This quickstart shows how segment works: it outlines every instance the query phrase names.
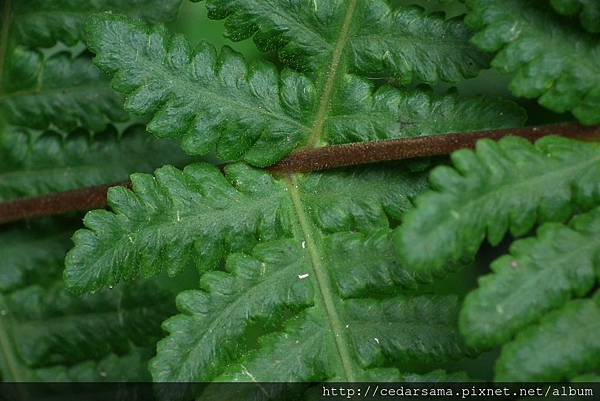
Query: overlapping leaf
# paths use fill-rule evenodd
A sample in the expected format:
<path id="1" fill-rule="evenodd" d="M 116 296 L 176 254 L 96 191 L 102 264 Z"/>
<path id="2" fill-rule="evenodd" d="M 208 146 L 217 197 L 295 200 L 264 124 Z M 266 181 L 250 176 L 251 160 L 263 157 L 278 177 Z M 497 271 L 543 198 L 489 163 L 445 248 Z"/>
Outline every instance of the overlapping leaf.
<path id="1" fill-rule="evenodd" d="M 540 104 L 556 112 L 571 111 L 584 124 L 600 124 L 600 43 L 597 38 L 559 17 L 550 7 L 535 0 L 467 0 L 470 11 L 465 21 L 478 32 L 472 40 L 483 50 L 497 53 L 492 63 L 494 67 L 502 71 L 515 73 L 510 87 L 515 95 L 538 99 Z M 555 6 L 567 2 L 554 2 Z"/>
<path id="2" fill-rule="evenodd" d="M 149 171 L 166 163 L 184 164 L 190 160 L 175 143 L 152 138 L 139 126 L 130 128 L 119 138 L 113 128 L 91 139 L 88 133 L 82 132 L 71 134 L 66 138 L 56 133 L 50 132 L 40 135 L 25 129 L 10 132 L 6 131 L 0 133 L 0 202 L 19 198 L 40 196 L 45 194 L 104 184 L 116 184 L 126 181 L 131 171 Z"/>
<path id="3" fill-rule="evenodd" d="M 597 144 L 580 142 L 563 138 L 550 136 L 541 139 L 534 146 L 523 139 L 511 137 L 505 138 L 497 143 L 492 141 L 478 141 L 476 151 L 466 150 L 455 152 L 452 156 L 454 167 L 439 167 L 431 173 L 430 180 L 434 190 L 417 199 L 417 208 L 406 216 L 405 223 L 396 233 L 396 245 L 402 260 L 419 274 L 426 276 L 441 274 L 460 263 L 471 261 L 485 238 L 493 245 L 497 245 L 508 232 L 515 236 L 523 236 L 539 222 L 564 221 L 580 208 L 591 208 L 600 202 L 600 148 Z"/>
<path id="4" fill-rule="evenodd" d="M 426 14 L 418 8 L 404 7 L 393 8 L 384 0 L 225 0 L 206 0 L 209 17 L 219 19 L 226 18 L 226 35 L 234 40 L 240 40 L 253 36 L 258 47 L 264 51 L 278 50 L 280 59 L 286 64 L 301 70 L 314 72 L 327 80 L 335 80 L 337 69 L 371 78 L 378 77 L 393 77 L 407 84 L 415 80 L 430 83 L 441 81 L 454 82 L 476 75 L 480 69 L 486 65 L 486 58 L 469 43 L 470 33 L 459 19 L 445 20 L 443 16 Z"/>
<path id="5" fill-rule="evenodd" d="M 144 283 L 78 298 L 67 292 L 61 280 L 62 258 L 68 246 L 68 237 L 72 230 L 57 223 L 40 223 L 30 228 L 16 227 L 5 229 L 0 233 L 3 255 L 0 265 L 0 286 L 2 290 L 0 297 L 0 334 L 3 340 L 0 347 L 0 366 L 4 381 L 40 380 L 56 381 L 67 380 L 147 380 L 146 363 L 155 340 L 160 334 L 159 326 L 162 319 L 172 313 L 172 295 L 150 283 Z"/>
<path id="6" fill-rule="evenodd" d="M 571 16 L 578 16 L 584 28 L 591 32 L 596 33 L 600 33 L 600 3 L 594 0 L 551 0 L 552 5 L 560 14 Z"/>
<path id="7" fill-rule="evenodd" d="M 186 167 L 183 171 L 168 167 L 157 170 L 155 177 L 141 174 L 132 176 L 133 192 L 123 188 L 114 188 L 109 193 L 109 204 L 115 212 L 99 211 L 89 212 L 84 221 L 88 229 L 77 232 L 74 238 L 76 246 L 67 256 L 65 280 L 74 291 L 86 291 L 111 285 L 121 280 L 153 275 L 164 269 L 172 274 L 194 267 L 203 270 L 214 269 L 231 252 L 250 251 L 258 240 L 272 240 L 290 235 L 294 225 L 290 219 L 292 203 L 286 181 L 242 164 L 228 165 L 223 176 L 215 167 L 203 163 Z M 331 232 L 343 230 L 372 230 L 383 225 L 388 226 L 388 217 L 398 218 L 401 212 L 410 206 L 409 199 L 423 188 L 422 175 L 405 174 L 386 168 L 366 168 L 349 173 L 337 172 L 309 175 L 298 181 L 303 199 L 311 205 L 311 215 L 323 230 Z"/>
<path id="8" fill-rule="evenodd" d="M 461 312 L 461 330 L 469 344 L 477 347 L 488 348 L 510 341 L 519 330 L 536 322 L 549 311 L 562 306 L 571 298 L 584 296 L 592 289 L 600 276 L 600 209 L 596 208 L 592 212 L 576 217 L 569 227 L 556 223 L 548 223 L 540 228 L 537 237 L 517 241 L 512 245 L 510 254 L 502 257 L 492 264 L 493 274 L 483 277 L 479 281 L 480 287 L 468 295 Z"/>
<path id="9" fill-rule="evenodd" d="M 422 92 L 403 92 L 386 86 L 376 89 L 366 80 L 345 74 L 340 75 L 335 87 L 324 93 L 321 84 L 289 70 L 278 73 L 274 67 L 266 64 L 248 66 L 239 55 L 226 48 L 219 55 L 211 45 L 203 43 L 193 52 L 186 40 L 179 36 L 172 36 L 162 27 L 150 27 L 120 16 L 100 15 L 89 22 L 88 45 L 97 55 L 95 62 L 113 76 L 113 88 L 127 96 L 126 109 L 134 113 L 154 115 L 147 129 L 158 136 L 178 139 L 186 151 L 195 154 L 205 154 L 213 150 L 224 160 L 243 160 L 260 167 L 271 165 L 298 147 L 371 140 L 394 139 L 419 135 L 448 133 L 454 129 L 469 130 L 515 126 L 522 124 L 523 114 L 512 103 L 481 98 L 464 101 L 454 97 L 438 97 Z"/>
<path id="10" fill-rule="evenodd" d="M 437 362 L 466 355 L 456 329 L 456 298 L 452 296 L 434 296 L 408 292 L 373 298 L 374 294 L 385 294 L 386 290 L 402 288 L 386 280 L 375 280 L 380 272 L 363 267 L 363 263 L 372 264 L 370 253 L 357 253 L 347 266 L 373 277 L 363 282 L 354 277 L 345 277 L 345 281 L 355 279 L 360 288 L 344 297 L 343 284 L 331 272 L 331 263 L 345 258 L 345 249 L 335 236 L 323 236 L 316 230 L 309 234 L 306 230 L 292 238 L 259 244 L 250 254 L 234 254 L 228 258 L 226 272 L 214 272 L 204 275 L 200 289 L 181 293 L 178 297 L 178 307 L 182 313 L 168 320 L 163 327 L 172 334 L 159 343 L 157 358 L 150 364 L 154 379 L 160 381 L 246 381 L 271 382 L 378 379 L 400 376 L 393 366 L 403 366 L 412 361 Z M 399 277 L 403 269 L 395 263 L 388 234 L 385 249 L 376 262 Z M 369 234 L 359 240 L 363 249 L 373 240 Z M 262 336 L 256 344 L 250 333 L 258 330 Z M 367 290 L 369 295 L 357 296 Z"/>

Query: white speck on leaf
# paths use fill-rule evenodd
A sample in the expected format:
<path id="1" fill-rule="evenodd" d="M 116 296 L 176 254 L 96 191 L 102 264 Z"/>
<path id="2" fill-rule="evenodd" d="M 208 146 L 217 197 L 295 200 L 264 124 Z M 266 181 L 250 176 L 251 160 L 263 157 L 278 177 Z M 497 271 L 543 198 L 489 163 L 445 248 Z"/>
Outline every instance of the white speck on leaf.
<path id="1" fill-rule="evenodd" d="M 303 274 L 298 275 L 298 278 L 301 280 L 306 278 L 309 277 L 309 274 L 307 273 Z"/>
<path id="2" fill-rule="evenodd" d="M 306 241 L 302 241 L 301 245 L 303 250 L 304 249 L 306 248 Z"/>
<path id="3" fill-rule="evenodd" d="M 378 338 L 374 338 L 374 341 L 378 344 L 380 344 L 380 342 Z"/>

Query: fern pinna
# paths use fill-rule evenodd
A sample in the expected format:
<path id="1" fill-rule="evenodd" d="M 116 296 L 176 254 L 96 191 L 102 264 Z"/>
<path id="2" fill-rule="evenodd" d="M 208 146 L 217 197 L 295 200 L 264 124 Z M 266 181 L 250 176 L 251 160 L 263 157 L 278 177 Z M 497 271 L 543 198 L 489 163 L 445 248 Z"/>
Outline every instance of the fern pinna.
<path id="1" fill-rule="evenodd" d="M 480 141 L 475 149 L 453 153 L 449 167 L 443 159 L 399 162 L 309 173 L 268 169 L 289 155 L 330 146 L 521 127 L 531 105 L 483 94 L 467 96 L 465 87 L 489 65 L 516 73 L 511 88 L 516 96 L 539 97 L 542 105 L 559 112 L 570 111 L 585 124 L 598 123 L 594 6 L 563 1 L 534 7 L 529 0 L 470 1 L 451 17 L 412 5 L 385 0 L 206 0 L 209 19 L 223 20 L 226 36 L 235 42 L 251 38 L 264 56 L 251 62 L 228 46 L 219 49 L 207 42 L 195 43 L 161 23 L 174 19 L 181 2 L 99 0 L 91 7 L 77 0 L 48 2 L 4 0 L 1 69 L 0 200 L 7 201 L 102 184 L 121 183 L 131 172 L 131 187 L 116 186 L 108 192 L 108 209 L 88 212 L 65 260 L 63 282 L 57 279 L 73 222 L 67 218 L 44 219 L 30 228 L 18 223 L 1 232 L 11 256 L 1 262 L 3 359 L 2 376 L 16 380 L 147 380 L 174 382 L 250 381 L 269 382 L 447 380 L 468 377 L 460 371 L 465 366 L 476 376 L 479 353 L 502 345 L 494 376 L 500 380 L 559 380 L 591 377 L 599 371 L 600 343 L 590 335 L 598 321 L 598 296 L 593 295 L 598 274 L 597 208 L 600 204 L 600 154 L 598 145 L 552 136 L 533 144 L 517 138 Z M 508 234 L 533 237 L 518 240 L 469 295 L 453 282 L 468 277 L 484 239 L 497 246 Z M 508 41 L 501 20 L 524 15 L 519 35 Z M 556 35 L 549 45 L 540 44 L 539 20 L 550 24 Z M 563 353 L 544 356 L 576 324 Z M 39 334 L 39 325 L 61 315 L 50 333 Z M 36 249 L 26 258 L 17 258 L 22 249 Z M 574 53 L 583 66 L 577 70 L 571 59 Z"/>

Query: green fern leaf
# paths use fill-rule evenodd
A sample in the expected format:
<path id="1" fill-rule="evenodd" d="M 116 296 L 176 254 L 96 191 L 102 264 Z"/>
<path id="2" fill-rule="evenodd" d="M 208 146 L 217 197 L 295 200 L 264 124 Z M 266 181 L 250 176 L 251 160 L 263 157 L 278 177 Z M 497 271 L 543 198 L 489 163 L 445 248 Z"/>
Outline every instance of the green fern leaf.
<path id="1" fill-rule="evenodd" d="M 174 19 L 182 0 L 132 0 L 128 1 L 114 0 L 101 0 L 92 2 L 84 0 L 56 0 L 51 2 L 43 0 L 8 0 L 4 6 L 11 11 L 6 15 L 10 26 L 11 40 L 17 43 L 31 48 L 44 47 L 53 47 L 58 41 L 70 46 L 75 45 L 81 39 L 86 19 L 92 14 L 107 10 L 133 16 L 139 17 L 152 22 L 166 21 Z"/>
<path id="2" fill-rule="evenodd" d="M 42 135 L 26 130 L 0 132 L 0 201 L 5 201 L 92 186 L 126 181 L 131 171 L 151 171 L 155 168 L 169 162 L 184 164 L 191 160 L 181 152 L 176 144 L 167 141 L 154 139 L 147 135 L 140 126 L 130 128 L 119 138 L 113 129 L 98 135 L 92 140 L 87 133 L 74 133 L 65 138 L 53 132 L 47 132 Z"/>
<path id="3" fill-rule="evenodd" d="M 551 0 L 552 6 L 561 14 L 570 16 L 579 15 L 579 19 L 586 30 L 593 33 L 600 33 L 600 3 L 594 0 Z"/>
<path id="4" fill-rule="evenodd" d="M 600 368 L 600 336 L 594 335 L 600 328 L 600 297 L 598 293 L 591 299 L 571 301 L 563 308 L 548 315 L 537 325 L 531 327 L 519 334 L 515 340 L 504 347 L 496 366 L 496 379 L 500 381 L 559 381 L 575 377 L 579 374 Z"/>
<path id="5" fill-rule="evenodd" d="M 556 112 L 571 111 L 583 124 L 600 124 L 600 44 L 596 37 L 570 25 L 556 15 L 548 6 L 540 5 L 538 0 L 469 0 L 467 4 L 471 10 L 466 20 L 469 25 L 479 31 L 472 40 L 482 49 L 491 52 L 498 52 L 491 65 L 502 71 L 516 73 L 511 84 L 511 89 L 516 95 L 531 98 L 539 98 L 540 104 Z"/>
<path id="6" fill-rule="evenodd" d="M 75 297 L 67 292 L 58 275 L 57 281 L 31 285 L 4 295 L 5 309 L 15 311 L 10 320 L 12 335 L 18 340 L 15 345 L 16 351 L 25 364 L 35 367 L 76 362 L 101 357 L 111 352 L 126 352 L 130 341 L 139 346 L 153 346 L 152 338 L 159 335 L 158 324 L 163 317 L 171 311 L 169 300 L 171 294 L 159 291 L 155 286 L 149 285 L 127 290 L 115 290 L 80 298 Z"/>
<path id="7" fill-rule="evenodd" d="M 159 343 L 156 357 L 151 364 L 152 375 L 156 381 L 273 381 L 277 382 L 334 380 L 353 381 L 370 376 L 369 371 L 396 365 L 401 366 L 416 360 L 423 362 L 441 361 L 462 356 L 466 352 L 456 329 L 456 297 L 410 294 L 373 298 L 342 295 L 342 287 L 329 268 L 332 261 L 345 259 L 345 247 L 335 247 L 340 241 L 316 234 L 305 245 L 297 238 L 259 244 L 250 254 L 234 254 L 227 259 L 226 272 L 212 272 L 202 276 L 201 289 L 181 293 L 176 300 L 182 314 L 165 321 L 164 328 L 172 334 Z M 371 263 L 368 252 L 359 260 L 353 260 L 354 267 L 376 276 L 361 266 L 361 262 Z M 381 280 L 368 296 L 379 294 L 390 284 Z M 247 334 L 258 329 L 262 336 L 256 345 Z M 379 258 L 379 264 L 387 264 L 389 258 Z M 391 260 L 388 270 L 399 269 Z M 363 248 L 371 240 L 367 236 Z M 388 250 L 392 246 L 388 238 Z"/>
<path id="8" fill-rule="evenodd" d="M 111 91 L 104 75 L 91 64 L 89 55 L 81 54 L 81 49 L 74 48 L 58 53 L 54 50 L 41 50 L 54 46 L 59 42 L 64 46 L 75 46 L 81 39 L 85 20 L 92 14 L 101 11 L 120 12 L 155 22 L 171 20 L 176 14 L 181 0 L 137 0 L 133 1 L 107 0 L 94 1 L 72 0 L 47 1 L 39 0 L 5 0 L 2 5 L 2 30 L 0 37 L 0 112 L 8 124 L 37 129 L 46 129 L 53 126 L 68 132 L 79 126 L 97 132 L 104 130 L 109 122 L 126 121 L 127 115 L 122 108 L 120 98 Z"/>
<path id="9" fill-rule="evenodd" d="M 203 271 L 216 268 L 229 252 L 250 251 L 257 241 L 273 240 L 290 234 L 294 226 L 291 220 L 293 206 L 286 180 L 274 178 L 268 174 L 240 164 L 226 166 L 224 177 L 214 166 L 198 164 L 186 167 L 183 171 L 168 167 L 157 170 L 155 177 L 138 174 L 132 176 L 133 192 L 123 188 L 113 188 L 108 194 L 109 204 L 115 212 L 97 211 L 88 213 L 84 221 L 89 230 L 78 231 L 74 237 L 76 247 L 67 255 L 65 278 L 68 285 L 75 291 L 81 292 L 113 285 L 122 279 L 130 280 L 140 276 L 151 276 L 166 269 L 171 275 L 193 266 Z M 390 169 L 365 168 L 352 173 L 336 172 L 310 175 L 302 178 L 298 184 L 304 198 L 311 206 L 311 215 L 319 227 L 328 232 L 346 230 L 371 230 L 388 225 L 388 215 L 397 219 L 403 211 L 410 207 L 409 199 L 421 190 L 424 184 L 422 175 L 403 174 Z M 356 193 L 361 193 L 361 199 L 356 198 Z"/>
<path id="10" fill-rule="evenodd" d="M 508 342 L 519 330 L 537 321 L 550 310 L 560 307 L 573 297 L 581 297 L 591 291 L 600 275 L 600 209 L 596 208 L 588 214 L 579 216 L 568 227 L 558 223 L 548 223 L 540 228 L 537 237 L 518 241 L 512 245 L 510 255 L 503 256 L 492 264 L 492 274 L 479 279 L 480 287 L 467 296 L 462 310 L 460 319 L 461 331 L 469 344 L 476 347 L 488 348 Z"/>
<path id="11" fill-rule="evenodd" d="M 432 172 L 430 180 L 434 190 L 417 199 L 417 208 L 406 216 L 405 223 L 396 233 L 396 245 L 402 260 L 422 276 L 438 275 L 459 264 L 471 261 L 485 238 L 493 245 L 497 245 L 509 230 L 513 236 L 522 236 L 532 229 L 537 222 L 564 221 L 579 208 L 589 208 L 600 203 L 600 148 L 597 144 L 585 143 L 558 137 L 541 138 L 534 146 L 523 139 L 511 137 L 505 138 L 497 143 L 489 140 L 478 141 L 476 151 L 462 150 L 452 154 L 453 167 L 439 167 Z"/>
<path id="12" fill-rule="evenodd" d="M 122 100 L 110 88 L 104 75 L 93 65 L 86 54 L 75 58 L 68 52 L 61 52 L 46 58 L 40 52 L 19 48 L 12 53 L 7 73 L 10 78 L 4 85 L 4 90 L 0 98 L 0 111 L 10 125 L 46 130 L 52 125 L 68 133 L 78 127 L 84 127 L 96 132 L 104 130 L 110 122 L 124 122 L 129 118 L 122 108 Z"/>
<path id="13" fill-rule="evenodd" d="M 0 367 L 3 379 L 9 381 L 50 380 L 109 380 L 115 374 L 122 374 L 118 380 L 147 378 L 146 362 L 150 354 L 149 349 L 160 334 L 160 321 L 173 313 L 172 295 L 151 283 L 141 283 L 79 298 L 72 295 L 65 289 L 61 279 L 62 257 L 69 246 L 68 237 L 72 232 L 69 225 L 47 222 L 35 225 L 28 229 L 17 226 L 0 232 L 3 255 L 0 265 L 0 335 L 3 340 L 0 346 Z M 126 370 L 124 364 L 137 362 Z"/>
<path id="14" fill-rule="evenodd" d="M 218 55 L 212 46 L 202 43 L 193 53 L 184 37 L 169 35 L 163 27 L 149 27 L 121 16 L 102 15 L 92 18 L 88 26 L 88 47 L 97 54 L 95 62 L 113 77 L 113 88 L 126 95 L 126 109 L 131 112 L 154 115 L 147 130 L 160 137 L 177 138 L 188 153 L 205 154 L 214 150 L 222 160 L 243 160 L 260 167 L 271 165 L 300 146 L 319 146 L 367 140 L 392 139 L 427 134 L 445 133 L 452 129 L 475 130 L 491 126 L 500 127 L 520 125 L 523 119 L 522 112 L 511 103 L 480 98 L 462 102 L 454 98 L 437 98 L 422 92 L 402 92 L 387 86 L 375 90 L 366 80 L 349 75 L 340 76 L 336 86 L 324 94 L 320 85 L 297 73 L 287 70 L 279 74 L 274 67 L 266 64 L 247 66 L 241 56 L 226 48 Z"/>
<path id="15" fill-rule="evenodd" d="M 470 33 L 459 19 L 446 20 L 441 15 L 428 15 L 418 8 L 406 7 L 392 8 L 387 1 L 379 0 L 233 0 L 206 0 L 209 17 L 219 19 L 225 18 L 226 35 L 233 40 L 241 40 L 253 36 L 256 44 L 263 51 L 277 50 L 281 61 L 290 66 L 305 71 L 312 71 L 324 76 L 340 69 L 370 78 L 377 77 L 398 79 L 407 84 L 415 80 L 430 83 L 441 81 L 457 82 L 467 77 L 474 77 L 487 63 L 486 58 L 469 43 Z"/>
<path id="16" fill-rule="evenodd" d="M 111 354 L 97 361 L 91 360 L 83 362 L 70 366 L 61 365 L 36 369 L 31 372 L 31 376 L 29 380 L 33 382 L 67 382 L 71 383 L 76 382 L 82 382 L 86 383 L 97 382 L 121 382 L 125 380 L 133 382 L 146 382 L 151 380 L 147 367 L 148 360 L 152 357 L 153 354 L 150 348 L 145 349 L 141 348 L 133 348 L 124 355 Z"/>

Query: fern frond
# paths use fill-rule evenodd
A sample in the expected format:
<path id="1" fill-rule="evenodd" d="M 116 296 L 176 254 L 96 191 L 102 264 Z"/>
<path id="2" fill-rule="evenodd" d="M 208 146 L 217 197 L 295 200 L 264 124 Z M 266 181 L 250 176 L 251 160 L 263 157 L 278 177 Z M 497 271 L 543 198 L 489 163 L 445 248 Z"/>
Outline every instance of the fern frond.
<path id="1" fill-rule="evenodd" d="M 158 381 L 243 381 L 276 382 L 332 380 L 353 381 L 370 376 L 370 371 L 397 366 L 404 366 L 411 361 L 432 362 L 463 356 L 466 352 L 456 329 L 456 297 L 410 294 L 372 298 L 386 285 L 383 281 L 367 296 L 345 298 L 341 293 L 341 286 L 334 275 L 330 275 L 330 262 L 337 260 L 346 260 L 345 248 L 327 247 L 322 243 L 341 244 L 326 237 L 315 236 L 312 243 L 304 245 L 296 238 L 259 244 L 250 254 L 234 254 L 227 259 L 226 272 L 211 272 L 203 276 L 200 290 L 182 292 L 176 300 L 181 314 L 166 321 L 163 326 L 171 335 L 158 343 L 157 357 L 151 363 L 152 376 Z M 361 262 L 371 263 L 368 253 L 358 260 L 352 260 L 352 268 L 362 269 Z M 261 337 L 256 345 L 247 333 L 258 329 Z M 399 267 L 392 263 L 385 267 L 395 271 Z M 314 260 L 315 251 L 320 253 L 320 263 Z"/>
<path id="2" fill-rule="evenodd" d="M 65 278 L 68 285 L 75 291 L 87 291 L 112 285 L 123 279 L 129 280 L 141 276 L 151 276 L 166 269 L 171 275 L 193 266 L 203 271 L 217 268 L 228 253 L 251 250 L 258 240 L 272 240 L 290 235 L 294 225 L 292 221 L 293 209 L 288 187 L 285 179 L 276 179 L 268 174 L 241 164 L 226 166 L 224 176 L 213 166 L 202 164 L 187 166 L 183 171 L 170 167 L 159 168 L 154 176 L 138 174 L 132 176 L 133 192 L 123 188 L 114 188 L 109 191 L 108 201 L 114 212 L 96 211 L 88 213 L 84 221 L 87 230 L 78 231 L 74 237 L 76 246 L 67 256 Z M 389 169 L 366 168 L 352 173 L 336 172 L 310 175 L 300 179 L 299 188 L 304 198 L 311 206 L 311 215 L 320 228 L 328 232 L 343 230 L 369 230 L 388 225 L 388 216 L 397 217 L 411 205 L 409 199 L 421 190 L 424 184 L 422 175 L 403 174 Z"/>
<path id="3" fill-rule="evenodd" d="M 556 112 L 571 111 L 583 124 L 600 124 L 600 44 L 596 37 L 573 26 L 557 16 L 550 8 L 534 0 L 467 0 L 470 11 L 466 19 L 469 25 L 479 31 L 472 40 L 482 49 L 489 52 L 498 52 L 491 65 L 502 71 L 516 73 L 510 86 L 514 94 L 530 98 L 538 98 L 540 104 Z"/>
<path id="4" fill-rule="evenodd" d="M 205 154 L 215 149 L 222 160 L 243 160 L 260 167 L 271 165 L 300 146 L 322 146 L 326 144 L 399 138 L 427 134 L 445 133 L 454 128 L 473 130 L 492 126 L 501 127 L 520 125 L 523 119 L 521 110 L 511 103 L 480 98 L 461 102 L 455 97 L 434 99 L 432 95 L 421 92 L 402 92 L 387 86 L 375 90 L 366 80 L 345 74 L 340 76 L 335 87 L 323 94 L 322 85 L 289 70 L 278 73 L 274 67 L 266 64 L 248 66 L 240 55 L 226 48 L 219 55 L 211 45 L 203 43 L 193 52 L 184 37 L 170 35 L 163 26 L 153 27 L 120 16 L 102 15 L 93 18 L 88 25 L 88 47 L 97 54 L 95 62 L 113 77 L 113 87 L 126 96 L 126 109 L 133 113 L 154 115 L 147 130 L 160 137 L 177 138 L 188 153 Z"/>
<path id="5" fill-rule="evenodd" d="M 460 322 L 461 331 L 467 342 L 474 347 L 488 348 L 508 342 L 521 329 L 537 321 L 550 310 L 560 307 L 572 298 L 585 296 L 594 286 L 600 276 L 600 213 L 600 208 L 596 208 L 590 213 L 576 217 L 569 226 L 555 223 L 548 223 L 539 229 L 537 238 L 531 238 L 515 242 L 511 247 L 510 255 L 503 256 L 491 265 L 493 274 L 479 278 L 479 288 L 468 295 L 461 311 Z"/>
<path id="6" fill-rule="evenodd" d="M 166 163 L 177 163 L 184 164 L 190 161 L 175 143 L 155 139 L 146 134 L 141 126 L 133 126 L 118 136 L 113 128 L 97 136 L 92 140 L 86 132 L 74 133 L 65 138 L 56 133 L 47 132 L 42 135 L 23 129 L 0 132 L 0 201 L 5 201 L 92 186 L 126 181 L 131 171 L 150 171 Z"/>
<path id="7" fill-rule="evenodd" d="M 59 43 L 68 46 L 74 46 L 81 40 L 84 23 L 91 14 L 101 11 L 119 12 L 157 22 L 170 20 L 175 16 L 181 0 L 137 0 L 133 1 L 107 0 L 94 1 L 72 0 L 45 1 L 40 0 L 8 0 L 3 3 L 0 55 L 0 113 L 8 124 L 37 129 L 58 128 L 67 132 L 79 127 L 96 132 L 104 130 L 109 122 L 126 121 L 127 115 L 122 108 L 121 99 L 112 92 L 104 75 L 93 66 L 88 54 L 79 54 L 82 50 L 74 48 L 58 53 L 53 50 L 43 50 Z"/>
<path id="8" fill-rule="evenodd" d="M 4 381 L 48 380 L 56 381 L 65 376 L 72 378 L 103 380 L 115 374 L 123 374 L 119 380 L 140 378 L 140 372 L 144 371 L 149 352 L 141 350 L 151 348 L 159 334 L 161 320 L 173 313 L 172 294 L 151 283 L 141 283 L 79 298 L 72 295 L 65 289 L 61 279 L 62 263 L 56 258 L 60 252 L 63 256 L 69 246 L 67 239 L 72 230 L 59 224 L 49 222 L 45 228 L 36 224 L 30 229 L 15 227 L 0 232 L 3 255 L 0 265 L 0 310 L 0 329 L 4 344 L 0 348 L 0 366 Z M 139 362 L 125 370 L 123 363 Z M 112 373 L 106 369 L 118 369 Z"/>
<path id="9" fill-rule="evenodd" d="M 18 47 L 12 54 L 7 73 L 10 78 L 5 84 L 0 100 L 0 112 L 9 124 L 34 129 L 45 130 L 53 126 L 66 132 L 70 132 L 78 127 L 84 127 L 95 132 L 103 131 L 111 122 L 122 122 L 127 120 L 128 116 L 122 108 L 122 100 L 110 88 L 104 74 L 93 65 L 88 55 L 82 55 L 74 58 L 69 52 L 61 52 L 45 58 L 42 53 Z"/>
<path id="10" fill-rule="evenodd" d="M 504 347 L 496 365 L 496 379 L 500 381 L 560 381 L 575 377 L 580 374 L 600 368 L 600 336 L 595 335 L 600 328 L 600 294 L 596 294 L 592 299 L 578 300 L 571 301 L 561 309 L 548 314 L 538 325 L 534 325 L 520 333 L 515 340 Z"/>
<path id="11" fill-rule="evenodd" d="M 72 295 L 65 289 L 58 274 L 54 283 L 47 279 L 43 284 L 35 284 L 3 295 L 6 309 L 14 312 L 10 319 L 12 335 L 17 339 L 15 347 L 20 357 L 27 366 L 36 367 L 58 364 L 67 364 L 101 357 L 111 352 L 127 352 L 129 342 L 142 346 L 153 346 L 152 338 L 161 334 L 157 327 L 161 319 L 171 311 L 169 299 L 171 293 L 161 292 L 156 286 L 148 285 L 129 289 L 108 291 L 79 298 Z"/>
<path id="12" fill-rule="evenodd" d="M 337 69 L 366 77 L 395 78 L 406 84 L 415 80 L 432 84 L 439 81 L 458 82 L 465 78 L 475 76 L 487 63 L 486 58 L 469 43 L 470 33 L 459 19 L 446 19 L 439 15 L 428 15 L 416 7 L 391 7 L 387 1 L 373 0 L 206 0 L 210 18 L 221 19 L 225 18 L 226 36 L 237 41 L 253 36 L 256 44 L 263 51 L 277 50 L 280 60 L 287 65 L 303 71 L 312 71 L 321 75 L 330 74 Z"/>
<path id="13" fill-rule="evenodd" d="M 551 0 L 551 3 L 555 10 L 564 15 L 570 16 L 574 16 L 578 15 L 583 27 L 590 32 L 595 33 L 600 33 L 600 3 L 594 0 Z"/>
<path id="14" fill-rule="evenodd" d="M 498 244 L 509 230 L 513 236 L 522 236 L 532 229 L 536 223 L 567 220 L 578 208 L 591 208 L 600 202 L 600 147 L 596 144 L 580 142 L 559 137 L 550 136 L 539 140 L 534 146 L 523 139 L 512 137 L 504 138 L 497 143 L 489 140 L 478 141 L 476 151 L 462 150 L 452 154 L 453 167 L 438 167 L 431 174 L 430 181 L 434 189 L 416 200 L 417 208 L 405 216 L 405 222 L 396 233 L 396 246 L 403 262 L 414 269 L 417 274 L 426 276 L 442 274 L 458 264 L 471 261 L 485 238 L 493 245 Z"/>

